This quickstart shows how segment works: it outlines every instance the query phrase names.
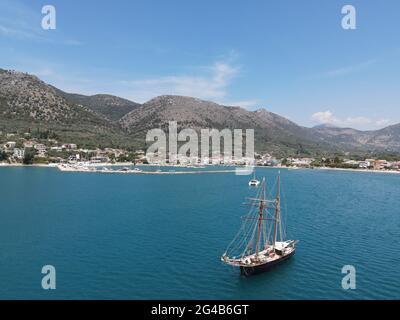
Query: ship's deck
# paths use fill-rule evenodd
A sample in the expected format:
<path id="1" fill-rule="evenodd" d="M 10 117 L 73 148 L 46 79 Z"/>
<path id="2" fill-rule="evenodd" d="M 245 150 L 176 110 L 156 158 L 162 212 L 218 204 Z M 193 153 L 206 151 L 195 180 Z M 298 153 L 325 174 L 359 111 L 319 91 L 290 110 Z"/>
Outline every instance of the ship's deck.
<path id="1" fill-rule="evenodd" d="M 234 266 L 251 267 L 261 265 L 275 261 L 281 259 L 281 258 L 290 254 L 296 249 L 291 241 L 286 241 L 284 242 L 276 242 L 275 249 L 281 251 L 282 255 L 275 253 L 272 246 L 269 247 L 264 250 L 259 252 L 258 257 L 255 253 L 247 256 L 244 256 L 238 259 L 233 258 L 223 257 L 220 259 L 226 264 Z"/>

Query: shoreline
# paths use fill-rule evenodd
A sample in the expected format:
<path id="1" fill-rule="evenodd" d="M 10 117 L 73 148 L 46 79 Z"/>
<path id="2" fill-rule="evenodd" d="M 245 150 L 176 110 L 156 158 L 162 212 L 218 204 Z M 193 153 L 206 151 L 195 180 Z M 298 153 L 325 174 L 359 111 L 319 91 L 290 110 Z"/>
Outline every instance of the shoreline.
<path id="1" fill-rule="evenodd" d="M 393 174 L 400 174 L 400 170 L 394 171 L 396 170 L 384 170 L 366 169 L 362 169 L 342 168 L 320 167 L 307 168 L 297 167 L 289 167 L 269 166 L 255 166 L 258 168 L 268 168 L 283 169 L 287 169 L 291 171 L 300 170 L 314 170 L 335 171 L 345 171 L 349 172 L 366 173 L 374 173 Z"/>
<path id="2" fill-rule="evenodd" d="M 342 171 L 356 172 L 365 173 L 375 173 L 394 174 L 400 174 L 400 171 L 390 170 L 384 170 L 366 169 L 354 169 L 348 168 L 350 169 L 343 168 L 339 168 L 321 167 L 316 167 L 312 170 L 323 170 Z"/>
<path id="3" fill-rule="evenodd" d="M 393 170 L 381 170 L 367 169 L 335 168 L 327 167 L 301 168 L 299 167 L 295 168 L 291 167 L 271 166 L 255 166 L 255 168 L 274 169 L 286 169 L 291 171 L 300 170 L 312 170 L 335 171 L 353 172 L 362 173 L 370 173 L 393 174 L 400 174 L 400 170 L 397 171 Z M 81 172 L 104 173 L 124 173 L 119 171 L 110 171 L 104 170 L 88 171 L 76 169 L 74 170 L 63 170 L 59 168 L 59 164 L 54 163 L 52 164 L 35 164 L 29 165 L 18 163 L 11 164 L 7 163 L 0 163 L 0 168 L 13 167 L 28 167 L 51 168 L 55 168 L 63 172 Z M 101 163 L 89 164 L 85 167 L 124 167 L 128 166 L 149 167 L 158 167 L 181 168 L 186 168 L 185 166 L 177 165 L 167 165 L 141 164 L 125 163 Z M 135 172 L 141 174 L 170 174 L 193 173 L 224 173 L 235 172 L 235 170 L 205 170 L 201 171 L 165 172 Z M 229 167 L 227 166 L 217 165 L 213 165 L 204 165 L 204 167 L 210 166 L 219 167 Z M 231 167 L 241 168 L 246 166 L 228 166 Z"/>

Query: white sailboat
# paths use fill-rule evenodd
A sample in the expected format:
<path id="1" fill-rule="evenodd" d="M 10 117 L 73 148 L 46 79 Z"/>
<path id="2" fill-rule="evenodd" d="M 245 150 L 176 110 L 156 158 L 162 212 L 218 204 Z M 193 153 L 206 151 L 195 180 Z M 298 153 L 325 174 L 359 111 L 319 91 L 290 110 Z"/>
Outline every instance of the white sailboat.
<path id="1" fill-rule="evenodd" d="M 260 181 L 256 179 L 255 174 L 255 173 L 254 171 L 253 180 L 252 178 L 249 182 L 249 186 L 251 186 L 258 187 L 258 186 L 260 183 Z"/>

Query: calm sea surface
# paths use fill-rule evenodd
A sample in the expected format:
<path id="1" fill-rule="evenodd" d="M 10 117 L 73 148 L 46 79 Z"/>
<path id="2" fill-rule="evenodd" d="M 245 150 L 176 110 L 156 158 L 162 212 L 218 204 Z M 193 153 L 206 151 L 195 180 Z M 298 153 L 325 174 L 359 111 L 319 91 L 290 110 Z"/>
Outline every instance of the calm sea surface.
<path id="1" fill-rule="evenodd" d="M 287 206 L 287 233 L 289 238 L 300 240 L 295 257 L 268 273 L 248 278 L 241 277 L 238 270 L 221 264 L 219 258 L 240 227 L 240 216 L 247 213 L 248 208 L 242 205 L 245 197 L 254 194 L 247 184 L 250 177 L 231 174 L 171 175 L 134 175 L 79 173 L 65 173 L 46 168 L 0 168 L 0 299 L 226 299 L 400 299 L 400 175 L 308 170 L 282 170 L 284 200 Z M 54 265 L 57 271 L 57 289 L 45 291 L 41 287 L 41 268 L 45 265 Z M 344 265 L 353 265 L 356 269 L 356 290 L 344 291 L 341 286 L 342 275 L 341 270 Z M 258 177 L 265 176 L 271 183 L 276 178 L 277 169 L 259 168 L 257 172 Z"/>

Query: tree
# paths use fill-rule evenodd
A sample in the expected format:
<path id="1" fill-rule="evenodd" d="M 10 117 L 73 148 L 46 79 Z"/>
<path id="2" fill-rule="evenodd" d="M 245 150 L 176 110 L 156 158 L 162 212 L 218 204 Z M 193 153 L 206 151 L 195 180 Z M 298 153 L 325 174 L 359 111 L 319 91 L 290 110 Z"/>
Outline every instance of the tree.
<path id="1" fill-rule="evenodd" d="M 25 151 L 25 155 L 23 161 L 24 164 L 28 165 L 33 164 L 33 161 L 36 154 L 36 150 L 32 148 L 27 148 Z"/>
<path id="2" fill-rule="evenodd" d="M 0 161 L 3 161 L 8 159 L 8 156 L 6 152 L 0 150 Z"/>

